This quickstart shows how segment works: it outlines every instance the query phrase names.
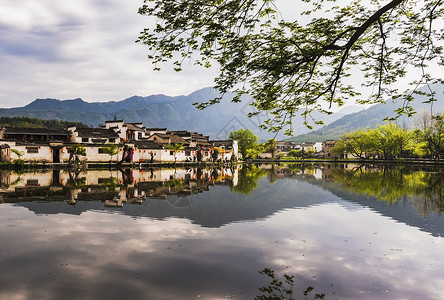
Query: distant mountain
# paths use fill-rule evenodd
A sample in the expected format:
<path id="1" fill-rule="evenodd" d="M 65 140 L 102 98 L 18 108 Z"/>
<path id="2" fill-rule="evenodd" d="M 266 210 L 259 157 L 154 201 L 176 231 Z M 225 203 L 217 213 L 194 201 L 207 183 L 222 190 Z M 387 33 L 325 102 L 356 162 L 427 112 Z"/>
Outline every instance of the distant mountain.
<path id="1" fill-rule="evenodd" d="M 197 102 L 205 102 L 218 96 L 218 92 L 210 88 L 204 88 L 186 96 L 171 97 L 164 95 L 154 95 L 146 97 L 134 96 L 120 101 L 98 102 L 87 102 L 79 98 L 70 100 L 46 99 L 38 99 L 23 107 L 4 109 L 0 109 L 0 116 L 6 116 L 10 117 L 21 116 L 32 117 L 40 119 L 48 119 L 65 120 L 73 122 L 81 122 L 93 127 L 97 126 L 115 117 L 130 122 L 142 122 L 148 127 L 165 127 L 171 130 L 185 129 L 191 131 L 196 131 L 208 135 L 213 139 L 226 139 L 230 131 L 245 128 L 252 130 L 262 141 L 272 138 L 274 134 L 260 129 L 259 126 L 266 117 L 258 116 L 254 118 L 248 118 L 247 114 L 252 111 L 250 104 L 252 99 L 247 97 L 243 98 L 242 103 L 236 104 L 229 101 L 230 94 L 223 98 L 221 103 L 210 107 L 204 110 L 198 110 L 191 104 Z M 355 110 L 357 107 L 344 109 L 332 115 L 323 117 L 324 122 L 328 124 Z M 301 125 L 297 128 L 297 132 L 303 133 L 309 130 Z M 282 134 L 277 138 L 283 138 Z"/>
<path id="2" fill-rule="evenodd" d="M 388 100 L 387 102 L 374 105 L 367 109 L 346 115 L 327 125 L 319 129 L 286 139 L 299 143 L 305 141 L 309 142 L 320 141 L 324 141 L 330 139 L 337 139 L 343 134 L 361 128 L 375 128 L 377 125 L 387 123 L 383 120 L 387 117 L 395 117 L 395 109 L 402 107 L 402 100 Z M 418 112 L 422 110 L 431 111 L 435 114 L 437 113 L 441 114 L 444 110 L 444 86 L 434 86 L 433 88 L 436 92 L 437 101 L 432 105 L 423 102 L 427 100 L 422 96 L 416 96 L 414 101 L 410 105 Z M 411 117 L 403 116 L 394 121 L 396 123 L 403 126 L 412 127 L 416 116 Z"/>

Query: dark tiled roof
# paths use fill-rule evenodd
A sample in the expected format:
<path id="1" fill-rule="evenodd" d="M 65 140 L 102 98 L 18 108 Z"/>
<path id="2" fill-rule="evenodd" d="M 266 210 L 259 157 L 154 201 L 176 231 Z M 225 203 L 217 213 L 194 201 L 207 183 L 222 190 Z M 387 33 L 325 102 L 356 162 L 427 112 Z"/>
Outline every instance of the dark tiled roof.
<path id="1" fill-rule="evenodd" d="M 157 143 L 153 141 L 134 141 L 134 144 L 137 148 L 142 149 L 162 149 L 162 146 Z"/>
<path id="2" fill-rule="evenodd" d="M 151 131 L 166 131 L 167 128 L 146 128 L 146 130 Z"/>
<path id="3" fill-rule="evenodd" d="M 46 135 L 70 135 L 70 133 L 66 130 L 57 130 L 51 129 L 39 128 L 9 127 L 5 127 L 5 134 L 25 134 Z"/>
<path id="4" fill-rule="evenodd" d="M 136 124 L 131 123 L 127 123 L 126 125 L 127 129 L 131 130 L 140 131 L 144 131 L 144 129 Z"/>
<path id="5" fill-rule="evenodd" d="M 84 137 L 103 138 L 117 138 L 119 137 L 117 133 L 112 129 L 96 128 L 79 128 L 75 130 L 78 132 L 79 137 Z"/>
<path id="6" fill-rule="evenodd" d="M 152 135 L 154 135 L 158 136 L 163 139 L 169 139 L 171 144 L 188 144 L 188 142 L 182 138 L 176 135 L 166 134 L 156 133 Z"/>

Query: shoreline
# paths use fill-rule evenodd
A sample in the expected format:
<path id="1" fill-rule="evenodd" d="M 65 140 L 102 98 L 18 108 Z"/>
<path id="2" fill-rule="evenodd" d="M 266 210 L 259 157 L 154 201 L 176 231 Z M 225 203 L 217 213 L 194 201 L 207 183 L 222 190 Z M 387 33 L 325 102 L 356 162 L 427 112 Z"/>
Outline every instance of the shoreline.
<path id="1" fill-rule="evenodd" d="M 115 162 L 87 162 L 83 165 L 79 165 L 76 169 L 80 169 L 84 166 L 88 169 L 113 169 L 124 168 L 137 169 L 156 168 L 195 167 L 212 167 L 216 166 L 223 167 L 229 167 L 240 164 L 256 164 L 260 163 L 267 164 L 277 164 L 284 163 L 303 164 L 307 163 L 312 164 L 317 163 L 340 164 L 346 164 L 350 163 L 357 164 L 399 165 L 432 166 L 444 166 L 444 160 L 404 159 L 383 160 L 365 159 L 307 159 L 302 160 L 284 159 L 248 159 L 244 161 L 230 162 L 226 163 L 222 162 L 155 162 L 151 163 L 147 162 L 141 162 L 125 163 L 119 164 Z M 75 169 L 76 166 L 71 166 L 67 163 L 29 162 L 24 162 L 23 165 L 17 165 L 13 163 L 8 163 L 0 164 L 0 170 L 14 170 L 37 169 Z"/>

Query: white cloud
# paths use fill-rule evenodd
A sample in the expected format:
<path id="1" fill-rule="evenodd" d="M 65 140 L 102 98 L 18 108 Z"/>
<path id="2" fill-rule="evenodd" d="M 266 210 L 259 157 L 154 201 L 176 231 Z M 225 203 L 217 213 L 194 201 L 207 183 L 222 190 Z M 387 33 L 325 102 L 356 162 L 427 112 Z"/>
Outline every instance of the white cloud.
<path id="1" fill-rule="evenodd" d="M 137 94 L 143 96 L 160 93 L 171 95 L 188 94 L 199 88 L 213 85 L 211 71 L 205 71 L 194 66 L 181 73 L 176 73 L 166 66 L 162 73 L 152 71 L 153 67 L 147 58 L 147 48 L 135 43 L 139 33 L 149 23 L 146 18 L 137 14 L 138 7 L 143 3 L 138 0 L 125 1 L 111 0 L 84 0 L 72 2 L 46 1 L 7 1 L 2 6 L 0 13 L 0 62 L 2 66 L 0 73 L 0 107 L 23 106 L 37 98 L 55 98 L 62 99 L 83 98 L 86 102 L 99 101 L 120 100 Z"/>

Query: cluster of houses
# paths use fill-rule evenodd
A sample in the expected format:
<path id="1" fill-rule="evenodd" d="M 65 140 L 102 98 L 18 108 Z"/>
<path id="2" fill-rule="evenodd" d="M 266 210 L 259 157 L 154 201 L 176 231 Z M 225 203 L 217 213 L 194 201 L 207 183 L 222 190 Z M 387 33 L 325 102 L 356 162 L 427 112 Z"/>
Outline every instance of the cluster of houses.
<path id="1" fill-rule="evenodd" d="M 238 160 L 238 145 L 236 140 L 210 140 L 209 136 L 205 136 L 201 134 L 184 130 L 176 131 L 170 131 L 165 128 L 147 128 L 141 123 L 127 123 L 122 120 L 112 120 L 97 128 L 82 128 L 70 127 L 65 130 L 7 127 L 0 128 L 0 162 L 11 162 L 19 158 L 28 162 L 51 163 L 66 163 L 70 160 L 69 146 L 80 143 L 86 150 L 86 155 L 80 158 L 92 162 L 107 162 L 111 160 L 120 161 L 125 156 L 126 162 L 173 162 L 217 160 Z M 109 144 L 119 145 L 117 153 L 113 158 L 103 148 Z M 180 147 L 173 147 L 180 144 Z"/>
<path id="2" fill-rule="evenodd" d="M 341 158 L 345 158 L 343 154 L 339 156 L 331 152 L 336 143 L 336 140 L 327 140 L 323 142 L 305 142 L 298 144 L 294 142 L 288 141 L 276 141 L 276 155 L 278 156 L 282 155 L 286 156 L 292 150 L 298 150 L 303 151 L 306 153 L 312 153 L 313 158 L 314 157 L 328 159 Z M 263 153 L 260 157 L 267 158 L 267 154 Z"/>

